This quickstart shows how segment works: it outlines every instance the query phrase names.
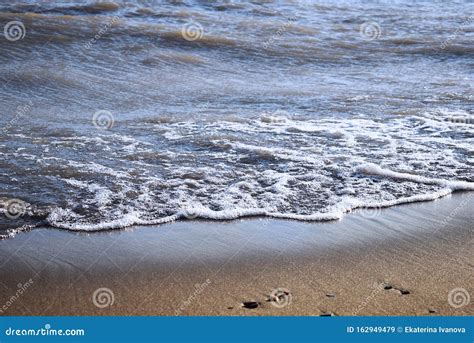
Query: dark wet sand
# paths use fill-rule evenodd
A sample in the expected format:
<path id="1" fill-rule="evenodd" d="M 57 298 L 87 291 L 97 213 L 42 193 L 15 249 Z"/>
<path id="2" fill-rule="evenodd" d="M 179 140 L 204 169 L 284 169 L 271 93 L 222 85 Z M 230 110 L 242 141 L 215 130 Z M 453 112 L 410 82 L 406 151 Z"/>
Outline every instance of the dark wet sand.
<path id="1" fill-rule="evenodd" d="M 474 192 L 457 194 L 437 201 L 404 205 L 378 211 L 361 211 L 348 215 L 342 221 L 326 223 L 308 223 L 280 220 L 248 219 L 229 222 L 185 221 L 154 227 L 138 227 L 122 231 L 87 234 L 48 229 L 37 229 L 0 242 L 0 315 L 306 315 L 334 314 L 339 315 L 474 315 L 473 302 L 457 309 L 449 305 L 448 294 L 453 288 L 463 288 L 474 297 L 474 234 Z M 285 288 L 291 293 L 291 303 L 280 308 L 265 300 L 275 288 Z M 95 290 L 103 287 L 112 290 L 114 301 L 111 306 L 100 308 L 93 304 L 92 297 Z M 8 301 L 17 291 L 19 282 L 24 285 L 31 277 L 33 284 L 16 299 Z M 256 309 L 242 308 L 242 302 L 253 301 L 260 303 Z"/>

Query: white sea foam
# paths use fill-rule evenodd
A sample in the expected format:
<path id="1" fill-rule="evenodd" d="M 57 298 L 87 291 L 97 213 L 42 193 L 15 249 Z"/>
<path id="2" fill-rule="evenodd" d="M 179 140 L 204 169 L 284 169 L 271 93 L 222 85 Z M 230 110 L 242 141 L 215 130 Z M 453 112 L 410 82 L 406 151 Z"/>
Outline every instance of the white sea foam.
<path id="1" fill-rule="evenodd" d="M 217 211 L 206 208 L 199 204 L 183 209 L 177 209 L 174 214 L 164 217 L 150 219 L 143 213 L 134 211 L 114 220 L 103 221 L 95 224 L 85 222 L 76 214 L 69 210 L 57 209 L 51 212 L 47 219 L 48 223 L 55 227 L 77 231 L 96 231 L 123 228 L 135 225 L 157 225 L 183 219 L 231 220 L 244 217 L 261 216 L 283 219 L 306 221 L 324 221 L 339 220 L 346 214 L 359 208 L 376 209 L 389 207 L 401 204 L 434 200 L 448 195 L 457 190 L 474 190 L 474 183 L 461 181 L 436 179 L 405 173 L 395 172 L 371 163 L 361 165 L 356 168 L 358 172 L 369 175 L 374 175 L 425 184 L 436 184 L 444 187 L 439 190 L 431 193 L 419 194 L 389 200 L 371 201 L 366 201 L 350 196 L 346 196 L 327 211 L 309 214 L 300 214 L 288 212 L 277 212 L 264 208 L 235 208 Z M 283 196 L 288 194 L 287 182 L 289 178 L 285 177 L 272 188 Z"/>
<path id="2" fill-rule="evenodd" d="M 104 134 L 98 139 L 80 139 L 81 149 L 95 152 L 85 159 L 75 153 L 78 147 L 70 145 L 75 141 L 55 136 L 54 140 L 64 145 L 63 150 L 55 148 L 39 159 L 30 159 L 36 155 L 28 149 L 20 153 L 7 152 L 6 158 L 30 160 L 42 167 L 40 171 L 67 201 L 50 212 L 46 220 L 52 226 L 69 230 L 90 231 L 113 229 L 136 225 L 155 225 L 172 221 L 193 219 L 228 220 L 250 216 L 260 216 L 309 221 L 337 220 L 358 208 L 382 208 L 409 202 L 433 200 L 459 190 L 474 190 L 472 179 L 472 159 L 468 158 L 474 142 L 463 130 L 452 130 L 450 122 L 426 116 L 403 116 L 391 118 L 389 122 L 360 115 L 341 120 L 330 118 L 304 119 L 286 114 L 265 115 L 255 118 L 226 117 L 203 122 L 170 120 L 153 122 L 139 128 L 140 133 L 146 130 L 152 134 L 144 139 L 133 139 L 130 135 Z M 427 120 L 435 120 L 440 126 L 438 130 L 426 129 Z M 60 153 L 70 148 L 64 156 Z"/>
<path id="3" fill-rule="evenodd" d="M 332 211 L 324 213 L 316 213 L 308 215 L 303 215 L 291 213 L 272 212 L 264 209 L 255 208 L 245 209 L 237 209 L 217 211 L 206 209 L 187 211 L 180 211 L 173 215 L 161 218 L 151 219 L 144 219 L 137 213 L 129 213 L 118 219 L 101 222 L 96 224 L 75 222 L 70 222 L 71 218 L 71 213 L 60 209 L 54 210 L 47 218 L 48 223 L 54 227 L 77 231 L 96 231 L 125 228 L 135 225 L 155 225 L 167 223 L 182 219 L 232 220 L 247 217 L 264 216 L 273 218 L 306 221 L 331 221 L 341 219 L 345 214 L 353 211 L 359 208 L 374 209 L 389 207 L 406 203 L 409 203 L 434 200 L 448 195 L 452 193 L 452 189 L 442 189 L 440 191 L 428 194 L 423 194 L 386 201 L 365 203 L 357 199 L 347 199 L 336 206 Z"/>
<path id="4" fill-rule="evenodd" d="M 439 185 L 451 190 L 452 191 L 464 190 L 469 191 L 474 191 L 474 182 L 459 181 L 453 180 L 447 180 L 431 178 L 426 177 L 412 174 L 396 172 L 386 169 L 380 167 L 372 163 L 368 163 L 360 166 L 357 168 L 360 172 L 371 175 L 377 175 L 389 177 L 397 179 L 412 181 L 418 183 Z"/>
<path id="5" fill-rule="evenodd" d="M 162 224 L 174 221 L 180 217 L 179 215 L 175 215 L 167 217 L 150 220 L 145 220 L 141 219 L 140 214 L 134 212 L 129 213 L 118 219 L 112 220 L 106 220 L 102 222 L 94 224 L 92 223 L 84 223 L 78 220 L 78 216 L 69 210 L 59 209 L 54 209 L 47 218 L 48 223 L 54 227 L 75 231 L 98 231 L 125 228 L 134 225 L 155 225 Z M 71 222 L 71 218 L 78 221 Z"/>

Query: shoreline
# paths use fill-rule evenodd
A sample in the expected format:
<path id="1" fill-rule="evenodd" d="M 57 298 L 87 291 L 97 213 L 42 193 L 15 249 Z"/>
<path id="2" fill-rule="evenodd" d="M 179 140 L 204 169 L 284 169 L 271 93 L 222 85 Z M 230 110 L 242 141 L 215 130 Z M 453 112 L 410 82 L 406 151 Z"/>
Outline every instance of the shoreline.
<path id="1" fill-rule="evenodd" d="M 456 308 L 448 303 L 448 292 L 461 287 L 473 295 L 472 251 L 474 214 L 470 213 L 474 203 L 472 192 L 460 192 L 434 201 L 406 204 L 384 209 L 356 211 L 338 221 L 316 223 L 263 218 L 250 218 L 221 222 L 201 220 L 195 221 L 179 221 L 167 224 L 90 233 L 41 228 L 18 234 L 15 238 L 0 241 L 1 275 L 0 308 L 16 293 L 19 284 L 33 281 L 26 291 L 5 310 L 0 315 L 474 315 L 472 303 Z M 113 305 L 98 307 L 92 300 L 95 292 L 101 289 L 111 290 L 102 299 L 113 299 Z M 282 307 L 277 306 L 271 293 L 276 290 L 292 301 Z"/>
<path id="2" fill-rule="evenodd" d="M 179 222 L 184 218 L 186 220 L 205 221 L 227 223 L 238 220 L 247 220 L 251 219 L 256 220 L 285 220 L 301 222 L 314 223 L 336 222 L 341 220 L 346 216 L 359 211 L 378 211 L 392 207 L 434 201 L 452 196 L 454 194 L 470 194 L 472 191 L 466 189 L 446 189 L 433 193 L 417 195 L 379 203 L 373 205 L 361 204 L 356 206 L 350 207 L 340 210 L 339 214 L 329 213 L 321 213 L 306 215 L 275 213 L 268 213 L 264 210 L 254 209 L 250 209 L 247 213 L 241 212 L 229 217 L 229 211 L 213 211 L 207 210 L 203 212 L 206 214 L 190 213 L 186 211 L 181 211 L 168 217 L 165 217 L 153 220 L 149 223 L 136 224 L 132 223 L 126 223 L 115 226 L 108 222 L 97 224 L 97 228 L 91 229 L 83 229 L 71 228 L 67 226 L 56 226 L 49 224 L 47 220 L 36 224 L 29 224 L 13 229 L 7 230 L 5 234 L 0 234 L 0 241 L 7 239 L 14 238 L 17 234 L 28 232 L 36 228 L 45 228 L 57 230 L 63 230 L 76 233 L 81 233 L 91 234 L 99 232 L 113 232 L 119 230 L 128 230 L 145 226 L 159 226 Z M 463 181 L 455 181 L 455 183 L 463 184 Z M 468 195 L 469 198 L 474 195 Z"/>

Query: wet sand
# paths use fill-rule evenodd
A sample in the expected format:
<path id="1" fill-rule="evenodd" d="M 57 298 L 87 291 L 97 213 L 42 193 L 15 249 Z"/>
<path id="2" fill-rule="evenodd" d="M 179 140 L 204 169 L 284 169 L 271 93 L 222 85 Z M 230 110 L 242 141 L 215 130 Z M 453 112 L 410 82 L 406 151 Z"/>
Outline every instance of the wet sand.
<path id="1" fill-rule="evenodd" d="M 474 307 L 462 295 L 473 296 L 474 236 L 474 193 L 459 193 L 436 201 L 403 205 L 381 210 L 357 211 L 336 222 L 314 223 L 254 218 L 225 222 L 201 221 L 185 221 L 152 227 L 136 227 L 126 230 L 87 234 L 45 228 L 19 234 L 14 238 L 0 242 L 0 315 L 324 315 L 474 315 Z M 448 300 L 449 292 L 458 288 L 466 291 L 454 300 L 454 307 Z M 270 295 L 274 289 L 280 289 L 279 297 Z"/>

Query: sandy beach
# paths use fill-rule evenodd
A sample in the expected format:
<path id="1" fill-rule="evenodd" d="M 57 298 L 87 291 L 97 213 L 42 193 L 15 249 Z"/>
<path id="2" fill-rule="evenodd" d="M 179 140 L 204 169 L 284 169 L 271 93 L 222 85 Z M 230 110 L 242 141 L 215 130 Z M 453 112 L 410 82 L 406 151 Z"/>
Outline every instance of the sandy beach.
<path id="1" fill-rule="evenodd" d="M 449 291 L 460 288 L 473 295 L 473 193 L 458 193 L 440 200 L 399 206 L 386 209 L 357 211 L 336 222 L 317 223 L 251 218 L 226 222 L 200 221 L 182 221 L 159 226 L 135 227 L 125 230 L 88 234 L 45 228 L 19 234 L 14 238 L 0 241 L 0 303 L 1 315 L 284 315 L 474 315 L 472 303 L 466 304 L 466 299 L 452 299 L 454 306 L 448 300 Z"/>

